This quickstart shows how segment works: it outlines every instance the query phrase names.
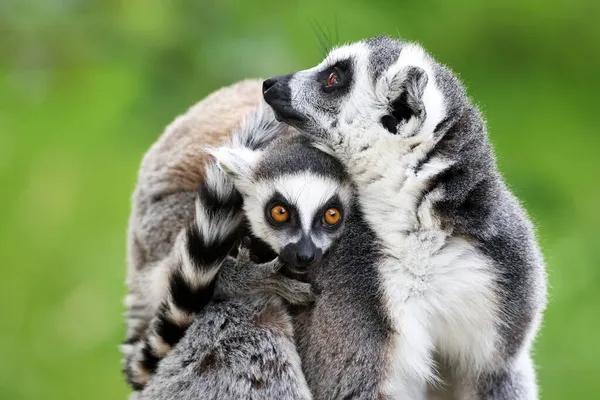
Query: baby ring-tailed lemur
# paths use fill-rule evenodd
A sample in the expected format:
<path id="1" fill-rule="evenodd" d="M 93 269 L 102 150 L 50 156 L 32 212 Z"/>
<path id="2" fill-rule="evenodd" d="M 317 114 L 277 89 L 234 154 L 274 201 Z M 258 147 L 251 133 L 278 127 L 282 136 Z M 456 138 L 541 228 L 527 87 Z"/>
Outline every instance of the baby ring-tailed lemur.
<path id="1" fill-rule="evenodd" d="M 162 304 L 143 338 L 126 346 L 126 373 L 131 384 L 144 399 L 187 398 L 277 398 L 303 399 L 311 397 L 300 367 L 300 361 L 294 345 L 291 320 L 279 296 L 294 304 L 308 303 L 311 285 L 277 274 L 281 264 L 278 260 L 262 264 L 251 262 L 248 249 L 242 248 L 235 259 L 228 253 L 237 239 L 242 221 L 242 204 L 252 232 L 270 246 L 291 268 L 290 273 L 297 276 L 316 268 L 324 261 L 342 233 L 352 207 L 353 191 L 343 166 L 331 156 L 311 146 L 308 137 L 279 138 L 262 149 L 265 143 L 278 133 L 276 122 L 269 108 L 260 108 L 244 127 L 233 135 L 233 144 L 213 151 L 217 162 L 207 166 L 205 182 L 200 187 L 196 202 L 196 222 L 178 237 L 174 250 L 179 256 L 179 261 L 168 274 L 168 288 Z M 235 189 L 225 174 L 229 174 L 235 183 Z"/>
<path id="2" fill-rule="evenodd" d="M 378 299 L 381 303 L 381 324 L 371 328 L 390 336 L 388 342 L 378 341 L 385 354 L 384 391 L 390 398 L 423 399 L 428 388 L 462 399 L 537 399 L 537 386 L 530 352 L 546 301 L 546 280 L 544 264 L 529 219 L 500 176 L 481 115 L 451 71 L 437 62 L 418 45 L 383 36 L 334 49 L 317 67 L 264 81 L 264 98 L 275 110 L 277 118 L 315 136 L 332 148 L 347 167 L 358 190 L 358 201 L 379 248 L 376 262 Z M 298 332 L 299 348 L 308 383 L 325 376 L 310 377 L 314 363 L 323 371 L 339 361 L 326 354 L 335 344 L 326 347 Z M 323 323 L 320 335 L 323 340 L 332 331 Z M 367 296 L 373 288 L 365 288 L 360 295 Z M 355 249 L 345 249 L 359 257 Z M 347 325 L 345 333 L 354 328 Z"/>

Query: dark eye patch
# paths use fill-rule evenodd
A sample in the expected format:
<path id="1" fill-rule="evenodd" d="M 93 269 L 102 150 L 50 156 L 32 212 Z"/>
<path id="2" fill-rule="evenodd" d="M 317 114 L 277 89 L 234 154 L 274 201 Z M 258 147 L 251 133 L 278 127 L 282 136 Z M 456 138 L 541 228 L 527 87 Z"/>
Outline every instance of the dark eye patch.
<path id="1" fill-rule="evenodd" d="M 314 229 L 318 231 L 333 232 L 340 228 L 345 218 L 345 212 L 342 204 L 337 194 L 331 198 L 320 208 L 316 212 L 313 218 L 312 224 Z M 334 208 L 340 211 L 341 217 L 340 222 L 333 226 L 325 224 L 324 225 L 323 218 L 325 211 L 330 208 Z"/>
<path id="2" fill-rule="evenodd" d="M 338 61 L 338 62 L 322 71 L 317 74 L 317 81 L 321 84 L 323 92 L 328 93 L 341 92 L 339 91 L 347 92 L 352 82 L 352 64 L 350 59 Z M 337 74 L 337 84 L 328 87 L 328 81 L 333 73 Z"/>
<path id="3" fill-rule="evenodd" d="M 278 192 L 275 192 L 271 199 L 266 203 L 264 210 L 264 214 L 265 218 L 273 228 L 278 229 L 296 229 L 299 224 L 299 214 L 297 208 L 286 200 L 285 197 Z M 289 213 L 289 219 L 283 223 L 279 223 L 273 220 L 273 218 L 271 215 L 271 210 L 275 205 L 280 205 L 284 206 Z"/>

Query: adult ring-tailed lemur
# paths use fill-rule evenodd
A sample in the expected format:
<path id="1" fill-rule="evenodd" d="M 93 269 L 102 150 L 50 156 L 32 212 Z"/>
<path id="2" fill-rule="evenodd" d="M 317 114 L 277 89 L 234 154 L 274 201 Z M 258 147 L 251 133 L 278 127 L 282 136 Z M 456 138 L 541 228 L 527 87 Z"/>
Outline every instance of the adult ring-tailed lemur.
<path id="1" fill-rule="evenodd" d="M 264 99 L 272 106 L 278 119 L 314 136 L 331 148 L 347 167 L 358 189 L 358 201 L 378 251 L 373 272 L 377 274 L 376 287 L 366 286 L 361 296 L 375 296 L 381 319 L 370 330 L 383 333 L 377 342 L 383 351 L 382 390 L 391 398 L 414 399 L 425 398 L 428 387 L 460 399 L 537 399 L 537 386 L 530 352 L 546 301 L 546 280 L 544 264 L 529 219 L 500 176 L 481 115 L 451 71 L 436 61 L 418 45 L 383 36 L 334 49 L 317 67 L 264 81 Z M 326 321 L 314 321 L 320 326 L 311 328 L 309 335 L 298 329 L 299 348 L 308 383 L 314 387 L 335 381 L 338 377 L 329 373 L 314 375 L 312 370 L 327 371 L 340 361 L 331 355 L 347 350 L 338 344 L 341 334 L 328 327 Z M 368 312 L 362 309 L 341 311 L 337 317 L 343 320 L 347 314 Z M 352 330 L 352 324 L 346 324 L 344 333 Z"/>

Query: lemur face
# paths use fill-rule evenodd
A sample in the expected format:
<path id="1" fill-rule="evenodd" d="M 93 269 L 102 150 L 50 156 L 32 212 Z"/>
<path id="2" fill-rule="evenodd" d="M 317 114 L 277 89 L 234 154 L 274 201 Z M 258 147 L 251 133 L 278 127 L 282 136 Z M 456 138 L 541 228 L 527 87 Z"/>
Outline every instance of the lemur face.
<path id="1" fill-rule="evenodd" d="M 253 182 L 251 192 L 244 195 L 244 207 L 253 231 L 276 251 L 282 260 L 300 270 L 308 268 L 318 263 L 342 231 L 348 208 L 341 199 L 347 197 L 346 189 L 330 179 L 309 173 L 284 174 L 276 179 L 260 179 Z"/>
<path id="2" fill-rule="evenodd" d="M 244 209 L 253 233 L 271 247 L 285 263 L 295 268 L 294 272 L 301 273 L 318 264 L 323 256 L 342 233 L 347 212 L 351 209 L 352 195 L 351 185 L 338 161 L 313 147 L 299 146 L 297 142 L 289 142 L 280 148 L 271 146 L 261 151 L 224 147 L 212 152 L 223 171 L 227 172 L 244 198 Z"/>
<path id="3" fill-rule="evenodd" d="M 364 146 L 380 139 L 387 139 L 391 136 L 405 138 L 413 136 L 425 128 L 431 131 L 442 118 L 443 111 L 442 96 L 433 81 L 432 61 L 420 46 L 385 37 L 380 37 L 333 49 L 321 64 L 313 68 L 288 75 L 268 79 L 262 84 L 265 101 L 274 109 L 277 119 L 332 143 L 339 143 L 347 140 L 358 139 L 357 145 Z"/>

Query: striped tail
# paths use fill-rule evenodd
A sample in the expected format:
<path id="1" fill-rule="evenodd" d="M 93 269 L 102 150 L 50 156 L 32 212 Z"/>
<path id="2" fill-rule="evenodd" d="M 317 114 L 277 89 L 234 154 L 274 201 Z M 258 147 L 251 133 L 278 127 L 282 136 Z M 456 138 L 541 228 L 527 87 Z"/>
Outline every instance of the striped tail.
<path id="1" fill-rule="evenodd" d="M 288 126 L 276 120 L 273 110 L 263 100 L 248 118 L 246 118 L 239 128 L 233 132 L 230 146 L 246 148 L 250 150 L 258 150 L 263 148 L 270 142 L 280 136 L 285 134 L 288 130 Z"/>
<path id="2" fill-rule="evenodd" d="M 136 342 L 123 344 L 122 350 L 125 355 L 124 372 L 131 387 L 135 390 L 142 390 L 156 369 L 158 364 L 178 342 L 194 319 L 196 314 L 202 310 L 213 297 L 215 286 L 216 276 L 223 262 L 238 239 L 240 225 L 243 217 L 241 196 L 223 173 L 214 163 L 207 165 L 205 180 L 199 189 L 196 199 L 196 220 L 178 236 L 173 250 L 178 262 L 169 277 L 169 290 L 157 313 L 152 319 L 144 337 Z"/>

